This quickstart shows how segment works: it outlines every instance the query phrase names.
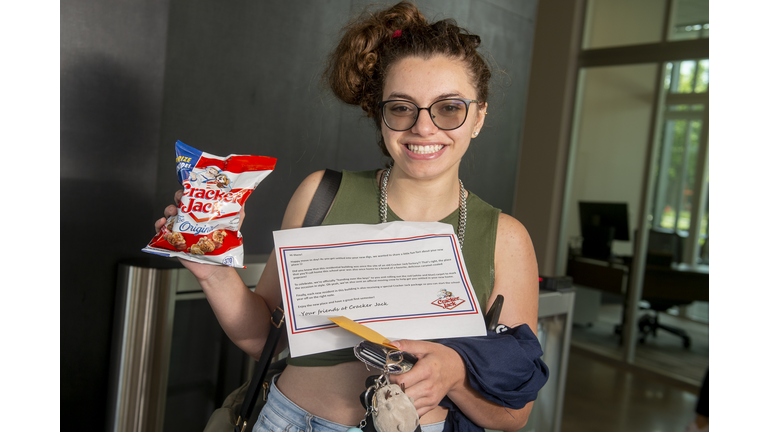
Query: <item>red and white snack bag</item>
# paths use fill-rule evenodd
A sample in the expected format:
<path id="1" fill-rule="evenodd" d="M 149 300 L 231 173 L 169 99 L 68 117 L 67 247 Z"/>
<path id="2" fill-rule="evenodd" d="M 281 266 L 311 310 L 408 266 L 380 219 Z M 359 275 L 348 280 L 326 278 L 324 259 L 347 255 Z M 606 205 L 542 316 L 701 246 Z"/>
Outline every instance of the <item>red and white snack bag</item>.
<path id="1" fill-rule="evenodd" d="M 197 150 L 177 140 L 176 145 L 176 168 L 179 181 L 184 188 L 177 215 L 170 217 L 160 231 L 142 251 L 168 257 L 177 257 L 201 263 L 225 265 L 244 269 L 242 236 L 238 229 L 241 208 L 253 190 L 275 168 L 276 158 L 263 156 L 233 155 L 221 157 Z"/>

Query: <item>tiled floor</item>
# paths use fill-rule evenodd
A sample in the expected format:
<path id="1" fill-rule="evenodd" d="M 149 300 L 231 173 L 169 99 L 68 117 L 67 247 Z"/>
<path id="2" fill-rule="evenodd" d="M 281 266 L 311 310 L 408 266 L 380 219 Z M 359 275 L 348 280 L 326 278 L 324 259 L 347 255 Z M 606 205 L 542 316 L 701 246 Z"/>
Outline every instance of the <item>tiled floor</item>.
<path id="1" fill-rule="evenodd" d="M 683 432 L 694 417 L 699 387 L 709 362 L 708 324 L 665 315 L 661 318 L 666 322 L 686 328 L 693 340 L 692 348 L 684 349 L 678 338 L 663 332 L 637 346 L 636 366 L 628 366 L 620 361 L 622 351 L 618 336 L 613 333 L 613 326 L 620 321 L 620 307 L 608 304 L 601 307 L 599 321 L 588 327 L 574 325 L 573 329 L 561 432 L 606 432 L 610 431 L 635 432 Z M 702 309 L 698 314 L 707 318 L 707 309 Z"/>
<path id="2" fill-rule="evenodd" d="M 648 336 L 644 343 L 637 343 L 635 363 L 639 366 L 671 377 L 691 386 L 699 386 L 709 363 L 709 328 L 708 324 L 663 313 L 659 319 L 665 324 L 684 329 L 691 336 L 691 347 L 683 348 L 682 339 L 677 336 L 662 330 L 658 331 L 656 336 Z M 605 304 L 600 307 L 599 319 L 590 326 L 574 325 L 572 333 L 572 342 L 574 346 L 590 350 L 618 360 L 623 358 L 623 350 L 619 335 L 614 333 L 614 327 L 621 322 L 622 306 L 615 304 Z M 705 310 L 698 314 L 707 314 Z"/>
<path id="3" fill-rule="evenodd" d="M 698 395 L 687 392 L 642 375 L 621 370 L 582 354 L 572 351 L 570 357 L 563 413 L 561 432 L 684 432 L 688 423 L 694 418 Z"/>

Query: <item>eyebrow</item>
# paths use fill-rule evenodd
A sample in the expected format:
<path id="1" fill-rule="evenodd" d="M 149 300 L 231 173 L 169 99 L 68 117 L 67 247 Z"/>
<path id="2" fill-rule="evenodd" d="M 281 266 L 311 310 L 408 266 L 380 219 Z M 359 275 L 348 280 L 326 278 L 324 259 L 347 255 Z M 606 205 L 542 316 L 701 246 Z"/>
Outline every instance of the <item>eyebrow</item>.
<path id="1" fill-rule="evenodd" d="M 450 98 L 463 98 L 463 96 L 457 92 L 451 92 L 449 93 L 444 93 L 434 98 L 433 101 L 435 101 Z M 415 99 L 404 93 L 394 92 L 389 95 L 389 99 L 401 99 L 411 101 L 415 103 Z"/>

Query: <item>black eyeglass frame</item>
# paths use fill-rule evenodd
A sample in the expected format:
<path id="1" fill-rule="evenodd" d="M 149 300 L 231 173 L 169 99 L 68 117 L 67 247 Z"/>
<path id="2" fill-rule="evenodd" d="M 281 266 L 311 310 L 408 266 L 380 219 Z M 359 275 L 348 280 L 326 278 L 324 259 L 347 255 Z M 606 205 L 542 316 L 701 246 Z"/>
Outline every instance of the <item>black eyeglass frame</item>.
<path id="1" fill-rule="evenodd" d="M 446 98 L 434 102 L 428 107 L 420 107 L 414 102 L 406 100 L 388 100 L 379 102 L 379 111 L 382 119 L 388 128 L 394 131 L 400 132 L 412 129 L 418 121 L 421 110 L 427 110 L 430 118 L 434 125 L 440 130 L 449 131 L 457 129 L 463 126 L 466 121 L 471 103 L 476 103 L 480 104 L 479 100 L 459 98 Z M 434 105 L 444 101 L 449 101 L 452 100 L 462 101 L 466 105 L 465 117 L 459 125 L 453 128 L 447 129 L 441 127 L 435 123 L 434 117 L 431 112 L 431 109 Z M 417 113 L 414 117 L 414 121 L 408 128 L 400 130 L 396 129 L 389 125 L 384 114 L 384 105 L 390 102 L 405 102 L 411 104 L 417 108 Z"/>

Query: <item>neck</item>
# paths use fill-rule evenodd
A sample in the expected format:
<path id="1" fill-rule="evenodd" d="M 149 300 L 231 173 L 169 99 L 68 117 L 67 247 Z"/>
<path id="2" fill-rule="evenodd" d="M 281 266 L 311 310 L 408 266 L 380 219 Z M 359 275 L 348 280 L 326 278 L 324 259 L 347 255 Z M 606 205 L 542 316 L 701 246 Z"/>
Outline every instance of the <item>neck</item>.
<path id="1" fill-rule="evenodd" d="M 458 208 L 460 191 L 458 172 L 458 168 L 438 177 L 426 179 L 421 179 L 410 177 L 395 165 L 391 171 L 388 183 L 388 203 L 393 212 L 405 220 L 412 221 L 438 221 L 448 216 Z"/>

